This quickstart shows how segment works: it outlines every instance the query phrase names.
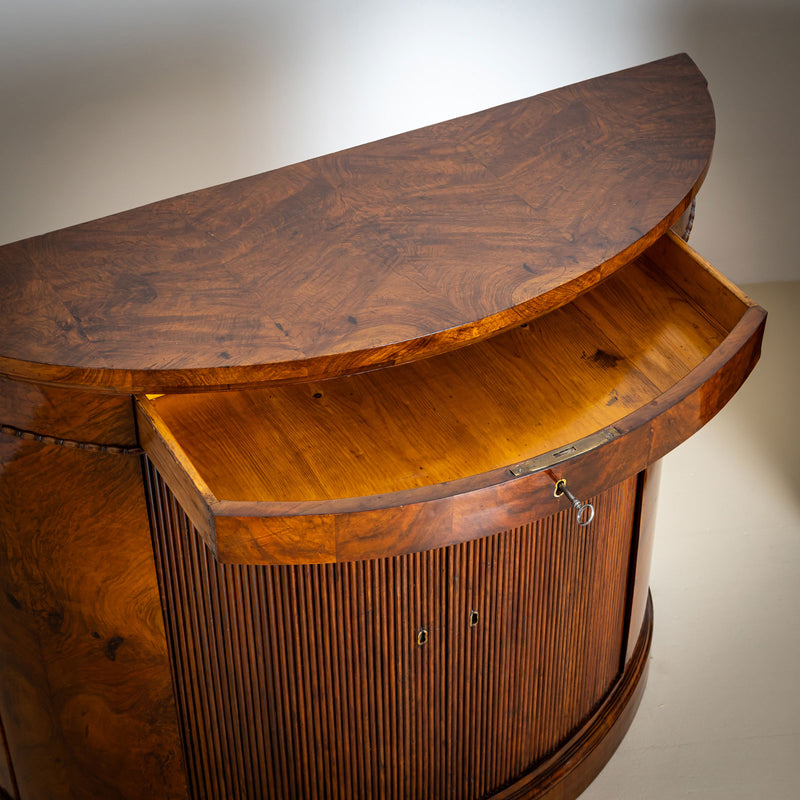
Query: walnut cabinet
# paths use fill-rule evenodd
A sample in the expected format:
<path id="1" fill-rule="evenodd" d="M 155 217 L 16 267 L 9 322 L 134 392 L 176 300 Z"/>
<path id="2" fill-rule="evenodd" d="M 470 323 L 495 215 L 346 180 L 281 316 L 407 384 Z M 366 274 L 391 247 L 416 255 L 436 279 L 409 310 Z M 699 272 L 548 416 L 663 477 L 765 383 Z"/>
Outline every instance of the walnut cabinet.
<path id="1" fill-rule="evenodd" d="M 678 55 L 430 127 L 0 247 L 0 687 L 0 793 L 20 800 L 62 798 L 576 798 L 610 758 L 633 718 L 645 685 L 653 612 L 647 589 L 660 459 L 712 418 L 741 385 L 757 361 L 766 314 L 687 245 L 694 199 L 709 166 L 715 119 L 705 80 L 688 56 Z"/>

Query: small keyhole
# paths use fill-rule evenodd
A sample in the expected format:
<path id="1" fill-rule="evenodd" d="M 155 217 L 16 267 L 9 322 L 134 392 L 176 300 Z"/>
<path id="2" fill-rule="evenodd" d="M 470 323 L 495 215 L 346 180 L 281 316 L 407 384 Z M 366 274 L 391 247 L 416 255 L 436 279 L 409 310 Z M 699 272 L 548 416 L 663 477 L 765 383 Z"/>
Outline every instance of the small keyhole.
<path id="1" fill-rule="evenodd" d="M 469 616 L 469 627 L 476 627 L 479 621 L 479 612 L 476 610 L 471 610 Z"/>
<path id="2" fill-rule="evenodd" d="M 423 628 L 418 631 L 417 636 L 417 646 L 424 646 L 428 641 L 428 630 Z"/>

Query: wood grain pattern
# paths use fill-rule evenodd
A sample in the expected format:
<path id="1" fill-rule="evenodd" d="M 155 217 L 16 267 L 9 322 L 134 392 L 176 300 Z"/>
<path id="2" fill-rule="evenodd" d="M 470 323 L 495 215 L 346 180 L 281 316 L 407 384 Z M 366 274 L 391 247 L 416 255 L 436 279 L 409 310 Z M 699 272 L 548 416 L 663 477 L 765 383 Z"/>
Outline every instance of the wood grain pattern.
<path id="1" fill-rule="evenodd" d="M 624 655 L 624 618 L 637 479 L 633 478 L 595 498 L 597 517 L 590 535 L 575 525 L 573 513 L 566 512 L 474 542 L 401 557 L 344 564 L 268 567 L 223 565 L 215 559 L 152 465 L 147 472 L 153 529 L 192 790 L 195 798 L 396 798 L 449 797 L 475 800 L 503 787 L 551 755 L 590 719 L 618 679 Z M 417 645 L 417 631 L 428 631 L 427 645 Z M 469 626 L 470 611 L 478 612 L 477 625 Z"/>
<path id="2" fill-rule="evenodd" d="M 599 431 L 608 430 L 619 440 L 581 458 L 582 490 L 594 492 L 604 487 L 598 476 L 613 474 L 617 482 L 643 469 L 704 425 L 727 401 L 757 362 L 765 315 L 670 234 L 653 249 L 566 306 L 495 338 L 421 362 L 325 382 L 233 392 L 172 395 L 139 403 L 142 439 L 159 438 L 159 448 L 147 447 L 152 459 L 168 477 L 176 465 L 184 464 L 183 480 L 170 482 L 221 561 L 233 563 L 316 563 L 410 552 L 462 541 L 513 513 L 517 497 L 536 495 L 543 515 L 552 511 L 551 482 L 545 478 L 514 479 L 507 467 L 569 446 Z M 192 503 L 201 502 L 192 490 L 190 472 L 201 477 L 203 511 L 192 516 Z M 614 471 L 627 462 L 626 474 Z"/>
<path id="3" fill-rule="evenodd" d="M 212 534 L 214 524 L 211 509 L 216 503 L 216 499 L 204 480 L 186 456 L 173 434 L 153 412 L 149 397 L 143 397 L 138 399 L 136 409 L 139 423 L 138 427 L 139 439 L 144 450 L 149 453 L 158 463 L 163 474 L 180 500 L 182 506 L 194 524 L 206 537 L 206 541 L 212 551 L 216 551 L 215 538 Z"/>
<path id="4" fill-rule="evenodd" d="M 573 800 L 605 762 L 625 731 L 640 699 L 653 621 L 646 590 L 655 484 L 649 466 L 708 421 L 736 391 L 758 359 L 765 314 L 671 232 L 706 175 L 715 121 L 704 78 L 683 54 L 402 135 L 2 247 L 0 251 L 0 424 L 105 446 L 143 444 L 146 459 L 70 449 L 0 433 L 0 788 L 30 798 L 412 798 Z M 590 530 L 578 529 L 573 509 L 552 494 L 558 477 L 598 509 Z"/>
<path id="5" fill-rule="evenodd" d="M 704 79 L 689 57 L 680 55 L 353 149 L 137 209 L 0 248 L 0 286 L 5 308 L 0 318 L 0 374 L 111 391 L 153 392 L 323 378 L 420 359 L 484 338 L 558 306 L 628 262 L 668 229 L 684 211 L 707 170 L 714 134 L 714 114 Z"/>
<path id="6" fill-rule="evenodd" d="M 138 458 L 74 450 L 0 435 L 0 712 L 21 797 L 34 800 L 56 798 L 118 800 L 143 797 L 186 798 L 186 791 L 165 639 Z M 76 391 L 0 381 L 0 417 L 20 426 L 80 440 L 135 444 L 131 398 L 84 394 Z"/>

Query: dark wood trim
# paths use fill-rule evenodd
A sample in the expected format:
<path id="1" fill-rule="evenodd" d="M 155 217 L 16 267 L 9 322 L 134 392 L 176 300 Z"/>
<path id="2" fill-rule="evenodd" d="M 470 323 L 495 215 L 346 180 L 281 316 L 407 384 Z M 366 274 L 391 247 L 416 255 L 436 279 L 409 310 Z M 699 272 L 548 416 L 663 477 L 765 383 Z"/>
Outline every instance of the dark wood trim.
<path id="1" fill-rule="evenodd" d="M 637 640 L 637 633 L 641 628 L 646 612 L 649 595 L 649 581 L 655 534 L 656 513 L 662 462 L 658 461 L 650 465 L 642 474 L 637 494 L 638 512 L 638 520 L 635 539 L 635 558 L 631 562 L 631 570 L 628 595 L 628 607 L 626 617 L 626 647 L 622 657 L 625 664 L 633 655 Z"/>
<path id="2" fill-rule="evenodd" d="M 649 468 L 637 474 L 637 482 L 636 497 L 633 515 L 633 525 L 631 533 L 631 544 L 629 560 L 625 610 L 623 624 L 624 635 L 623 642 L 623 647 L 620 654 L 620 671 L 624 670 L 627 661 L 635 647 L 634 635 L 637 639 L 640 632 L 641 624 L 633 631 L 631 622 L 634 615 L 634 610 L 639 559 L 645 544 L 642 527 L 644 498 L 644 492 L 648 477 Z M 649 579 L 649 575 L 645 575 L 645 582 Z"/>

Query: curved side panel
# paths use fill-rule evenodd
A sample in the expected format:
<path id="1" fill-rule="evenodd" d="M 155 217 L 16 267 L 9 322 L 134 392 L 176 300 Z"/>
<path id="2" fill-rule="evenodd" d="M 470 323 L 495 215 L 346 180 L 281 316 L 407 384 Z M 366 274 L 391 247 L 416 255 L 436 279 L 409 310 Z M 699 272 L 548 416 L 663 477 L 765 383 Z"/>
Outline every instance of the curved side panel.
<path id="1" fill-rule="evenodd" d="M 632 545 L 631 580 L 629 586 L 630 603 L 629 620 L 627 626 L 626 662 L 633 656 L 638 634 L 645 618 L 649 594 L 649 578 L 654 544 L 657 503 L 662 462 L 658 461 L 651 465 L 640 476 L 640 488 L 638 502 L 636 528 Z"/>
<path id="2" fill-rule="evenodd" d="M 63 448 L 0 434 L 0 711 L 11 761 L 22 798 L 96 798 L 100 800 L 138 800 L 142 796 L 181 799 L 187 797 L 167 653 L 138 458 Z M 78 440 L 135 444 L 130 398 L 112 398 L 0 381 L 0 416 L 9 423 Z"/>

